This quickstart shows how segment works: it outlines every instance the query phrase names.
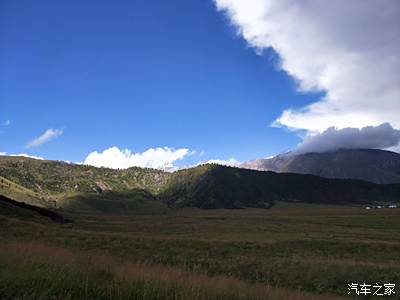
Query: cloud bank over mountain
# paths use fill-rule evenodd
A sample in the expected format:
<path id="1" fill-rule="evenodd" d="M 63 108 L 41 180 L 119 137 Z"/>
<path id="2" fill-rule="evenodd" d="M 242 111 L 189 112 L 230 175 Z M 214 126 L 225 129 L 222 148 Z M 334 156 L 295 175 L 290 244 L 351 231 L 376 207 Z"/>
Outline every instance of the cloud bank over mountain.
<path id="1" fill-rule="evenodd" d="M 226 160 L 217 159 L 213 159 L 200 162 L 195 165 L 195 166 L 207 164 L 216 164 L 225 166 L 238 167 L 242 163 L 234 158 L 230 158 Z M 194 167 L 192 166 L 191 166 L 189 167 Z"/>
<path id="2" fill-rule="evenodd" d="M 94 151 L 87 156 L 83 163 L 89 165 L 100 167 L 106 167 L 116 169 L 125 169 L 133 166 L 169 170 L 173 170 L 176 168 L 174 163 L 193 153 L 186 148 L 177 149 L 177 150 L 167 147 L 152 148 L 140 153 L 134 153 L 128 149 L 120 149 L 114 146 L 101 152 Z"/>
<path id="3" fill-rule="evenodd" d="M 395 130 L 388 122 L 375 127 L 373 126 L 364 127 L 360 129 L 356 128 L 348 128 L 338 129 L 331 127 L 326 130 L 322 133 L 314 136 L 307 136 L 298 146 L 293 152 L 299 154 L 313 152 L 321 153 L 334 151 L 340 149 L 389 149 L 394 150 L 394 148 L 400 144 L 400 130 Z"/>
<path id="4" fill-rule="evenodd" d="M 0 156 L 6 156 L 19 157 L 34 158 L 32 159 L 44 160 L 44 158 L 39 156 L 31 155 L 24 153 L 13 154 L 9 154 L 6 152 L 0 152 Z"/>
<path id="5" fill-rule="evenodd" d="M 279 56 L 281 68 L 297 81 L 299 90 L 308 92 L 313 91 L 324 91 L 326 95 L 317 102 L 302 108 L 287 108 L 274 124 L 296 130 L 302 129 L 311 132 L 322 132 L 333 126 L 340 129 L 349 127 L 360 128 L 367 126 L 377 126 L 388 121 L 394 128 L 400 128 L 400 17 L 400 1 L 396 0 L 338 0 L 334 1 L 316 0 L 297 1 L 293 0 L 214 0 L 218 10 L 224 12 L 243 38 L 258 51 L 268 48 L 273 48 Z M 332 128 L 327 132 L 332 134 Z"/>
<path id="6" fill-rule="evenodd" d="M 233 158 L 226 160 L 214 159 L 203 161 L 190 165 L 177 166 L 176 162 L 180 161 L 187 157 L 194 155 L 197 151 L 191 151 L 187 148 L 174 149 L 167 147 L 162 147 L 152 148 L 140 153 L 134 153 L 128 149 L 119 149 L 116 145 L 101 152 L 94 151 L 89 154 L 84 161 L 83 164 L 99 167 L 106 167 L 116 169 L 125 169 L 131 167 L 142 167 L 158 169 L 166 171 L 175 171 L 181 169 L 189 168 L 204 164 L 216 164 L 230 166 L 237 166 L 241 163 Z"/>

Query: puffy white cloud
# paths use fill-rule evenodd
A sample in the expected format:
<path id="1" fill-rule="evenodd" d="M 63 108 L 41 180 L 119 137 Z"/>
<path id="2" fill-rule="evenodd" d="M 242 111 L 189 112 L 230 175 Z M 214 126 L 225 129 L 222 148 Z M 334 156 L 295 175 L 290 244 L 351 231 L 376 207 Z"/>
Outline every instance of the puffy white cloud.
<path id="1" fill-rule="evenodd" d="M 319 101 L 301 109 L 286 109 L 276 121 L 275 125 L 288 127 L 292 129 L 303 129 L 314 132 L 321 132 L 332 126 L 339 128 L 353 127 L 360 128 L 371 125 L 375 126 L 387 122 L 391 123 L 395 128 L 400 128 L 400 17 L 400 0 L 337 0 L 333 1 L 319 0 L 214 0 L 218 10 L 225 12 L 232 23 L 248 43 L 259 51 L 272 47 L 280 57 L 280 67 L 298 81 L 299 89 L 305 91 L 326 91 L 325 96 Z"/>
<path id="2" fill-rule="evenodd" d="M 128 149 L 121 150 L 115 146 L 100 152 L 95 151 L 89 154 L 84 161 L 84 164 L 100 167 L 107 167 L 117 169 L 123 169 L 135 166 L 140 167 L 154 168 L 172 171 L 176 169 L 173 163 L 182 159 L 186 156 L 190 155 L 194 152 L 190 152 L 189 149 L 183 148 L 177 150 L 166 147 L 151 148 L 141 153 L 132 153 L 132 151 Z"/>
<path id="3" fill-rule="evenodd" d="M 44 160 L 44 158 L 42 157 L 30 155 L 25 153 L 13 154 L 8 154 L 5 152 L 0 152 L 0 155 L 5 156 L 22 157 L 32 158 L 35 159 Z"/>
<path id="4" fill-rule="evenodd" d="M 36 147 L 41 145 L 49 141 L 62 135 L 63 134 L 63 130 L 61 129 L 57 129 L 49 128 L 42 134 L 28 143 L 27 143 L 25 147 L 28 148 Z"/>
<path id="5" fill-rule="evenodd" d="M 400 144 L 399 144 L 396 146 L 390 147 L 385 150 L 387 150 L 395 152 L 400 153 Z"/>
<path id="6" fill-rule="evenodd" d="M 231 166 L 233 167 L 238 166 L 242 163 L 234 158 L 231 158 L 227 160 L 213 159 L 205 161 L 203 161 L 197 164 L 196 166 L 206 164 L 216 164 L 226 166 Z"/>
<path id="7" fill-rule="evenodd" d="M 400 130 L 395 130 L 388 122 L 375 127 L 371 126 L 360 128 L 348 128 L 338 129 L 331 127 L 326 130 L 322 133 L 314 136 L 307 136 L 298 146 L 294 152 L 297 153 L 320 152 L 325 152 L 334 151 L 338 149 L 387 149 L 394 150 L 398 149 L 400 141 Z"/>
<path id="8" fill-rule="evenodd" d="M 21 153 L 17 154 L 9 154 L 9 156 L 20 157 L 24 157 L 36 159 L 40 160 L 44 160 L 44 158 L 42 157 L 31 155 L 24 153 Z"/>

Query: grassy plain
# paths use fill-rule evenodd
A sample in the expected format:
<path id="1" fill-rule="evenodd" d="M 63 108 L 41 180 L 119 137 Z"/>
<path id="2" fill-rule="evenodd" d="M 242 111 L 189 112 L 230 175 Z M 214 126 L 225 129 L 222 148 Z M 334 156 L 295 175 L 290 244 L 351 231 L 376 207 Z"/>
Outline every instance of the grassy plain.
<path id="1" fill-rule="evenodd" d="M 24 215 L 10 207 L 0 206 L 0 299 L 48 299 L 50 295 L 57 299 L 123 299 L 332 299 L 336 297 L 347 297 L 347 283 L 395 283 L 400 286 L 400 209 L 365 210 L 359 207 L 345 207 L 307 204 L 279 203 L 270 210 L 262 209 L 214 210 L 187 209 L 162 211 L 152 214 L 147 211 L 136 214 L 121 215 L 65 213 L 74 222 L 69 224 L 56 224 L 27 211 Z"/>

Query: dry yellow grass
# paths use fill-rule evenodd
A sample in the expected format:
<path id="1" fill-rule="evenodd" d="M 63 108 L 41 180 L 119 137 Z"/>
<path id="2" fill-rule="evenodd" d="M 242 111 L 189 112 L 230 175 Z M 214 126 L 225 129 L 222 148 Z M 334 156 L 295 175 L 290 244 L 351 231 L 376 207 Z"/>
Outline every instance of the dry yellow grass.
<path id="1" fill-rule="evenodd" d="M 51 246 L 40 242 L 8 242 L 2 244 L 0 248 L 0 257 L 7 257 L 7 259 L 20 264 L 25 264 L 33 262 L 41 262 L 60 267 L 73 271 L 104 271 L 112 274 L 117 278 L 125 282 L 142 281 L 152 284 L 159 284 L 169 286 L 173 286 L 178 285 L 184 288 L 186 295 L 185 299 L 206 299 L 210 295 L 215 295 L 217 299 L 219 295 L 228 295 L 234 299 L 279 299 L 308 300 L 333 300 L 342 298 L 335 296 L 328 296 L 316 295 L 308 293 L 275 288 L 260 284 L 252 284 L 233 277 L 223 276 L 216 276 L 212 277 L 199 273 L 192 273 L 176 267 L 169 267 L 160 265 L 130 262 L 107 255 L 102 255 L 85 252 L 82 251 L 78 252 L 63 248 Z M 109 299 L 114 299 L 112 294 Z M 88 278 L 89 283 L 92 279 Z"/>

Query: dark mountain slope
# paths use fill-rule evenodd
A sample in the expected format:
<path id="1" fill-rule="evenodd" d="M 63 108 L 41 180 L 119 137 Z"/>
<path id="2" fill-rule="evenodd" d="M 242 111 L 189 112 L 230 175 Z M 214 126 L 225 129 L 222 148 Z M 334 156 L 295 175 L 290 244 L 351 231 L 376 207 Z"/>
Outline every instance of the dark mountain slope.
<path id="1" fill-rule="evenodd" d="M 36 206 L 13 200 L 4 196 L 0 195 L 0 214 L 10 215 L 23 216 L 30 216 L 36 214 L 46 217 L 55 222 L 60 223 L 68 223 L 72 221 L 65 219 L 63 215 L 57 212 L 41 207 Z"/>
<path id="2" fill-rule="evenodd" d="M 247 176 L 251 173 L 245 170 L 215 165 L 205 165 L 196 168 L 178 171 L 170 181 L 165 190 L 161 192 L 159 199 L 171 206 L 176 207 L 182 207 L 187 206 L 203 208 L 228 208 L 251 207 L 270 207 L 272 203 L 272 199 L 265 194 L 264 183 L 262 179 L 261 172 L 253 172 L 255 176 Z"/>
<path id="3" fill-rule="evenodd" d="M 242 165 L 246 168 L 261 170 L 269 170 L 279 172 L 287 172 L 303 174 L 311 174 L 329 178 L 356 179 L 364 180 L 376 183 L 400 183 L 400 154 L 388 151 L 369 149 L 342 149 L 334 152 L 324 153 L 308 153 L 298 155 L 291 153 L 280 155 L 270 159 L 262 159 L 248 162 Z"/>
<path id="4" fill-rule="evenodd" d="M 400 197 L 400 185 L 380 185 L 358 180 L 327 179 L 316 176 L 284 173 L 265 172 L 220 166 L 215 165 L 202 168 L 202 172 L 194 176 L 187 176 L 193 169 L 186 170 L 175 173 L 176 178 L 170 184 L 160 195 L 160 199 L 170 205 L 179 207 L 190 206 L 204 208 L 228 208 L 251 207 L 270 207 L 276 200 L 285 201 L 315 203 L 346 204 L 359 204 L 364 203 L 398 201 Z"/>

